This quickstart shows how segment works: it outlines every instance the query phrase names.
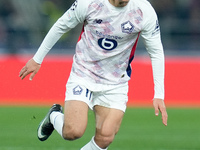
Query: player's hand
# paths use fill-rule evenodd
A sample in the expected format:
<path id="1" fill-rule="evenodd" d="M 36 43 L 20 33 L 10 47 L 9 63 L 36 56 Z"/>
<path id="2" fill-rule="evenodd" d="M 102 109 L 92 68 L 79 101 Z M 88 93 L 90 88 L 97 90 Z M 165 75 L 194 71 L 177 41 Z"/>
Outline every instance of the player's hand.
<path id="1" fill-rule="evenodd" d="M 164 100 L 160 99 L 153 99 L 153 104 L 155 111 L 155 115 L 158 116 L 160 111 L 162 116 L 162 121 L 165 126 L 167 126 L 167 122 L 168 116 L 165 105 Z"/>
<path id="2" fill-rule="evenodd" d="M 29 78 L 29 80 L 32 80 L 35 75 L 39 70 L 41 66 L 41 65 L 37 63 L 32 59 L 31 58 L 21 70 L 19 74 L 19 78 L 20 76 L 22 80 L 28 75 L 31 74 Z"/>

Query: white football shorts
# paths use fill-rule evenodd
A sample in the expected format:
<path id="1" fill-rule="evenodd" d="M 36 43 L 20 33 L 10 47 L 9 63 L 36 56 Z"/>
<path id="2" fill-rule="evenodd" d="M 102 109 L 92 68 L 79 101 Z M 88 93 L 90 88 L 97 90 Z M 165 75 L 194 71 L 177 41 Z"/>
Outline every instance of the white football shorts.
<path id="1" fill-rule="evenodd" d="M 67 83 L 66 86 L 65 101 L 76 100 L 86 102 L 89 107 L 89 108 L 93 110 L 93 107 L 96 105 L 105 106 L 103 107 L 118 109 L 123 111 L 124 112 L 125 112 L 128 99 L 128 83 L 129 82 L 116 85 L 110 85 L 104 84 L 92 83 L 88 81 L 84 81 L 84 79 L 75 75 L 72 73 L 71 73 Z"/>

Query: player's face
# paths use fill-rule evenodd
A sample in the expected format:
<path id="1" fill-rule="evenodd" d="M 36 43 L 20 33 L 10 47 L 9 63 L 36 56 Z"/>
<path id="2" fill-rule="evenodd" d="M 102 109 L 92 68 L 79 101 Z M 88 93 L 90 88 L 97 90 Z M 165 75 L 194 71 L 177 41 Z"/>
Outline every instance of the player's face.
<path id="1" fill-rule="evenodd" d="M 118 7 L 123 7 L 127 5 L 129 1 L 130 0 L 109 0 L 109 1 L 113 6 Z"/>

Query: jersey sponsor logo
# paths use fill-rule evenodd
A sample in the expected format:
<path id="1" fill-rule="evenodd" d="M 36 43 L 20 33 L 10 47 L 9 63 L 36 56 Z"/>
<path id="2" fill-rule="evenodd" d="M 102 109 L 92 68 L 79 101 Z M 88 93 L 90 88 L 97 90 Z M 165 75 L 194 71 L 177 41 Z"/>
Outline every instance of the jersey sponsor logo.
<path id="1" fill-rule="evenodd" d="M 154 31 L 152 32 L 152 36 L 153 36 L 159 33 L 160 32 L 160 28 L 158 20 L 156 20 L 156 23 Z"/>
<path id="2" fill-rule="evenodd" d="M 117 46 L 118 45 L 116 40 L 112 39 L 104 38 L 100 38 L 98 41 L 98 45 L 103 49 L 109 51 L 110 51 L 116 48 Z"/>
<path id="3" fill-rule="evenodd" d="M 72 5 L 70 9 L 73 11 L 75 10 L 78 4 L 77 0 L 72 4 Z"/>
<path id="4" fill-rule="evenodd" d="M 134 29 L 134 25 L 129 21 L 127 21 L 121 24 L 121 28 L 123 33 L 128 33 L 128 34 L 132 33 Z"/>
<path id="5" fill-rule="evenodd" d="M 73 90 L 73 94 L 76 95 L 81 95 L 81 94 L 83 90 L 78 84 Z"/>
<path id="6" fill-rule="evenodd" d="M 116 39 L 114 40 L 123 39 L 123 37 L 111 35 L 105 34 L 96 30 L 96 34 L 100 37 L 111 39 Z"/>

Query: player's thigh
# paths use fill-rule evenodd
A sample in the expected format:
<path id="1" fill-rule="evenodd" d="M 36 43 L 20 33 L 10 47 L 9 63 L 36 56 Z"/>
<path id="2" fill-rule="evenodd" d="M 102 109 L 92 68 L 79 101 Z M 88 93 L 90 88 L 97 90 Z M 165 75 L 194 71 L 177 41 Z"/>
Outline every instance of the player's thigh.
<path id="1" fill-rule="evenodd" d="M 125 113 L 121 110 L 112 108 L 103 107 L 103 106 L 96 105 L 94 108 L 96 120 L 96 134 L 97 134 L 101 136 L 108 136 L 106 137 L 112 136 L 114 139 L 115 134 L 117 133 L 120 127 L 124 114 Z"/>
<path id="2" fill-rule="evenodd" d="M 64 118 L 64 129 L 65 129 L 72 128 L 76 130 L 85 130 L 87 123 L 88 105 L 89 107 L 91 99 L 92 95 L 92 92 L 87 89 L 84 85 L 79 84 L 75 82 L 69 82 L 68 80 L 66 87 L 65 107 Z"/>
<path id="3" fill-rule="evenodd" d="M 83 134 L 85 130 L 87 125 L 88 115 L 88 105 L 84 102 L 76 100 L 65 101 L 64 119 L 64 128 L 69 131 L 70 130 L 72 129 L 74 133 L 75 132 L 81 132 Z"/>

